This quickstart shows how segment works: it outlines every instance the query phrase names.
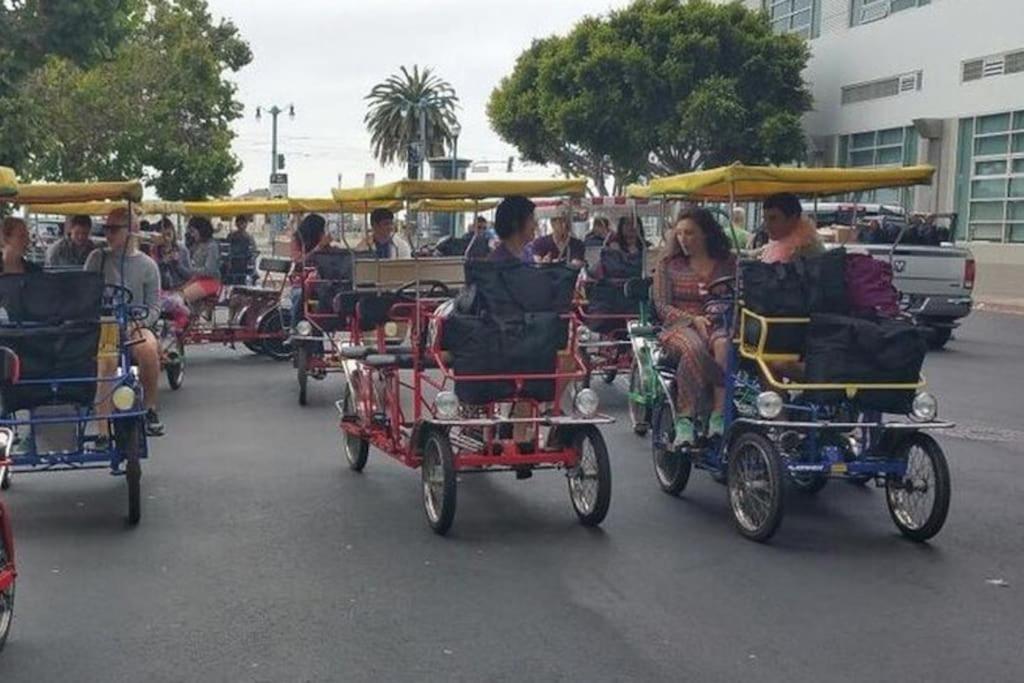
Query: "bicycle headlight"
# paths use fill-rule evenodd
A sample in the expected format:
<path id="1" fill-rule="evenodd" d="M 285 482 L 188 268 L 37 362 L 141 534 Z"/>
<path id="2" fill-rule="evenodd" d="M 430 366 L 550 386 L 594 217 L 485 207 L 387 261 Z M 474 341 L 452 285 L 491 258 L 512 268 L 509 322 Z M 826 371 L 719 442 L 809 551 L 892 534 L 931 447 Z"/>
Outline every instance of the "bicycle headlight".
<path id="1" fill-rule="evenodd" d="M 761 393 L 757 396 L 756 403 L 758 414 L 764 419 L 773 420 L 780 415 L 784 407 L 784 403 L 782 398 L 778 393 L 771 391 L 766 391 Z"/>
<path id="2" fill-rule="evenodd" d="M 443 391 L 436 396 L 435 405 L 438 416 L 444 419 L 453 419 L 457 417 L 459 410 L 459 402 L 455 394 L 449 391 Z"/>
<path id="3" fill-rule="evenodd" d="M 121 385 L 114 390 L 111 397 L 112 403 L 117 410 L 122 412 L 131 410 L 134 407 L 136 399 L 136 392 L 130 387 L 126 385 Z"/>
<path id="4" fill-rule="evenodd" d="M 579 326 L 577 336 L 579 343 L 584 344 L 593 341 L 594 335 L 592 331 L 588 328 L 584 326 Z"/>
<path id="5" fill-rule="evenodd" d="M 596 414 L 599 406 L 599 399 L 596 392 L 589 388 L 585 388 L 576 393 L 574 400 L 574 405 L 577 412 L 581 415 L 587 417 L 591 417 Z"/>
<path id="6" fill-rule="evenodd" d="M 0 429 L 0 457 L 2 457 L 2 453 L 7 447 L 11 440 L 12 435 L 10 431 L 6 429 Z"/>
<path id="7" fill-rule="evenodd" d="M 933 420 L 937 417 L 938 407 L 937 399 L 930 393 L 924 391 L 917 393 L 912 404 L 911 418 L 920 422 L 928 422 Z"/>
<path id="8" fill-rule="evenodd" d="M 309 336 L 312 334 L 313 330 L 312 326 L 310 322 L 306 320 L 300 320 L 296 325 L 296 331 L 299 336 Z"/>

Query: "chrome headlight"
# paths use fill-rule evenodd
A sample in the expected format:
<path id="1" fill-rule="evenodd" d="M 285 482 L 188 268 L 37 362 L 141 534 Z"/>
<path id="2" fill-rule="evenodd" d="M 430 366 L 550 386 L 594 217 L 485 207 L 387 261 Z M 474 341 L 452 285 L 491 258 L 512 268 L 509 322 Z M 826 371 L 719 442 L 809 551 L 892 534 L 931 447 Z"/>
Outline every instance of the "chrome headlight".
<path id="1" fill-rule="evenodd" d="M 309 336 L 312 334 L 313 330 L 311 323 L 307 320 L 302 320 L 297 323 L 295 328 L 298 335 L 301 336 Z"/>
<path id="2" fill-rule="evenodd" d="M 0 429 L 0 457 L 2 457 L 2 454 L 7 447 L 10 443 L 12 439 L 12 434 L 9 430 L 5 429 Z"/>
<path id="3" fill-rule="evenodd" d="M 584 344 L 593 341 L 594 335 L 592 331 L 588 328 L 584 326 L 579 326 L 577 334 L 577 338 L 579 343 Z"/>
<path id="4" fill-rule="evenodd" d="M 124 412 L 130 410 L 134 407 L 136 399 L 136 393 L 133 388 L 126 385 L 119 385 L 113 392 L 111 396 L 112 402 L 116 410 Z"/>
<path id="5" fill-rule="evenodd" d="M 914 399 L 910 416 L 916 421 L 923 422 L 928 422 L 933 420 L 937 417 L 938 408 L 937 399 L 930 393 L 923 391 L 916 394 Z"/>
<path id="6" fill-rule="evenodd" d="M 591 417 L 596 414 L 599 406 L 599 399 L 596 392 L 588 388 L 584 388 L 575 394 L 574 403 L 576 411 L 581 415 L 587 417 Z"/>
<path id="7" fill-rule="evenodd" d="M 771 391 L 766 391 L 761 393 L 757 396 L 756 403 L 758 414 L 764 419 L 773 420 L 782 413 L 784 406 L 783 398 L 778 393 Z"/>
<path id="8" fill-rule="evenodd" d="M 459 410 L 459 402 L 455 394 L 449 391 L 444 391 L 437 394 L 435 401 L 435 405 L 438 416 L 444 419 L 453 419 L 458 416 Z"/>

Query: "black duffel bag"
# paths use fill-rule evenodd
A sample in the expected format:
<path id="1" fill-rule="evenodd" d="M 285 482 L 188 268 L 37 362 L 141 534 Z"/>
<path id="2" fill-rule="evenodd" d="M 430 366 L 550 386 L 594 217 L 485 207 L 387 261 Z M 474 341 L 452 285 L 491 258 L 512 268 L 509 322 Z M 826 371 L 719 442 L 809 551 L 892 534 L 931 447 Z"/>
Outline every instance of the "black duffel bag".
<path id="1" fill-rule="evenodd" d="M 487 313 L 502 318 L 523 313 L 555 312 L 566 313 L 570 310 L 578 271 L 561 264 L 528 264 L 518 261 L 490 261 L 468 260 L 465 264 L 466 289 L 458 308 L 462 311 L 476 313 Z"/>
<path id="2" fill-rule="evenodd" d="M 502 318 L 486 314 L 478 315 L 453 314 L 444 321 L 442 346 L 452 354 L 454 372 L 458 375 L 507 375 L 554 374 L 557 366 L 557 354 L 567 345 L 568 323 L 559 313 L 546 312 L 524 314 Z M 546 379 L 525 381 L 522 393 L 517 394 L 512 380 L 455 381 L 455 392 L 461 402 L 476 405 L 505 400 L 516 396 L 543 401 L 554 400 L 555 380 Z"/>
<path id="3" fill-rule="evenodd" d="M 796 258 L 792 262 L 767 264 L 759 261 L 745 261 L 740 263 L 742 298 L 745 306 L 754 312 L 769 317 L 806 316 L 812 313 L 827 313 L 846 314 L 849 309 L 845 279 L 845 250 L 838 247 L 818 256 Z"/>
<path id="4" fill-rule="evenodd" d="M 862 384 L 883 383 L 910 384 L 918 382 L 927 349 L 925 337 L 921 329 L 907 322 L 887 319 L 872 320 L 829 314 L 816 314 L 811 316 L 807 337 L 806 378 L 809 383 L 851 383 Z M 862 390 L 857 393 L 855 399 L 862 408 L 892 413 L 906 414 L 910 411 L 915 394 L 915 390 Z M 812 392 L 820 400 L 838 400 L 845 396 L 844 392 Z"/>
<path id="5" fill-rule="evenodd" d="M 31 322 L 58 324 L 70 321 L 95 321 L 100 318 L 104 288 L 103 276 L 99 273 L 80 271 L 62 271 L 3 275 L 0 279 L 0 308 L 4 309 L 9 320 L 16 322 Z"/>
<path id="6" fill-rule="evenodd" d="M 602 316 L 620 316 L 637 313 L 639 304 L 635 301 L 631 301 L 626 295 L 624 282 L 618 282 L 599 280 L 587 284 L 587 304 L 584 311 L 588 317 L 585 321 L 587 327 L 596 332 L 603 333 L 626 329 L 626 320 L 620 317 L 616 318 L 602 318 Z"/>
<path id="7" fill-rule="evenodd" d="M 58 325 L 33 327 L 14 327 L 0 329 L 0 346 L 8 346 L 18 355 L 20 364 L 20 383 L 0 387 L 0 398 L 4 415 L 45 405 L 70 404 L 88 406 L 93 404 L 96 392 L 97 358 L 100 330 L 100 322 L 69 322 Z M 54 380 L 43 384 L 24 384 L 26 380 Z M 75 382 L 59 382 L 68 379 L 85 379 L 91 381 Z"/>

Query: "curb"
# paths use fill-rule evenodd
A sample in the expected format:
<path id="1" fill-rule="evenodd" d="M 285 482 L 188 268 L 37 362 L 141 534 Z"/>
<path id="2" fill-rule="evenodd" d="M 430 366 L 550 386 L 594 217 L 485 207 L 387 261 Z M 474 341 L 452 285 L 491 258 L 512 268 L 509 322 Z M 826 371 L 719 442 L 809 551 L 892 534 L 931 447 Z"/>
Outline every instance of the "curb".
<path id="1" fill-rule="evenodd" d="M 1002 314 L 1019 315 L 1024 316 L 1024 303 L 992 302 L 988 301 L 977 301 L 972 310 L 998 313 Z"/>

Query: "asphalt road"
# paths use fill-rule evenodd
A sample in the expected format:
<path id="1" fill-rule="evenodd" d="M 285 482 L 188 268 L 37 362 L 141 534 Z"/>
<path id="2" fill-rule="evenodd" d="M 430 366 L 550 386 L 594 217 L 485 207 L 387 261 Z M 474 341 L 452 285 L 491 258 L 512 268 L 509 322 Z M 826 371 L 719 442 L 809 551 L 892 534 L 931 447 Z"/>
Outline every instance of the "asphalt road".
<path id="1" fill-rule="evenodd" d="M 657 491 L 645 442 L 633 436 L 624 420 L 606 430 L 614 467 L 613 505 L 602 530 L 587 530 L 576 524 L 562 475 L 546 472 L 520 483 L 509 474 L 463 478 L 454 530 L 447 539 L 431 534 L 422 515 L 418 474 L 374 453 L 364 474 L 351 473 L 343 466 L 332 400 L 340 385 L 337 377 L 311 387 L 311 406 L 299 409 L 291 367 L 218 348 L 193 353 L 185 388 L 162 399 L 168 431 L 144 469 L 144 518 L 137 530 L 124 527 L 125 484 L 102 473 L 20 476 L 5 497 L 13 511 L 20 569 L 14 633 L 0 659 L 2 683 L 64 681 L 378 681 L 424 680 L 859 681 L 869 680 L 1020 681 L 1024 676 L 1024 476 L 1024 406 L 1024 318 L 978 314 L 926 368 L 945 415 L 962 426 L 943 440 L 952 464 L 954 495 L 948 526 L 929 546 L 904 542 L 888 518 L 882 491 L 833 483 L 814 499 L 790 496 L 785 523 L 771 545 L 751 544 L 733 531 L 723 488 L 697 472 L 683 498 L 671 498 Z M 603 388 L 606 406 L 625 420 L 623 391 Z"/>

